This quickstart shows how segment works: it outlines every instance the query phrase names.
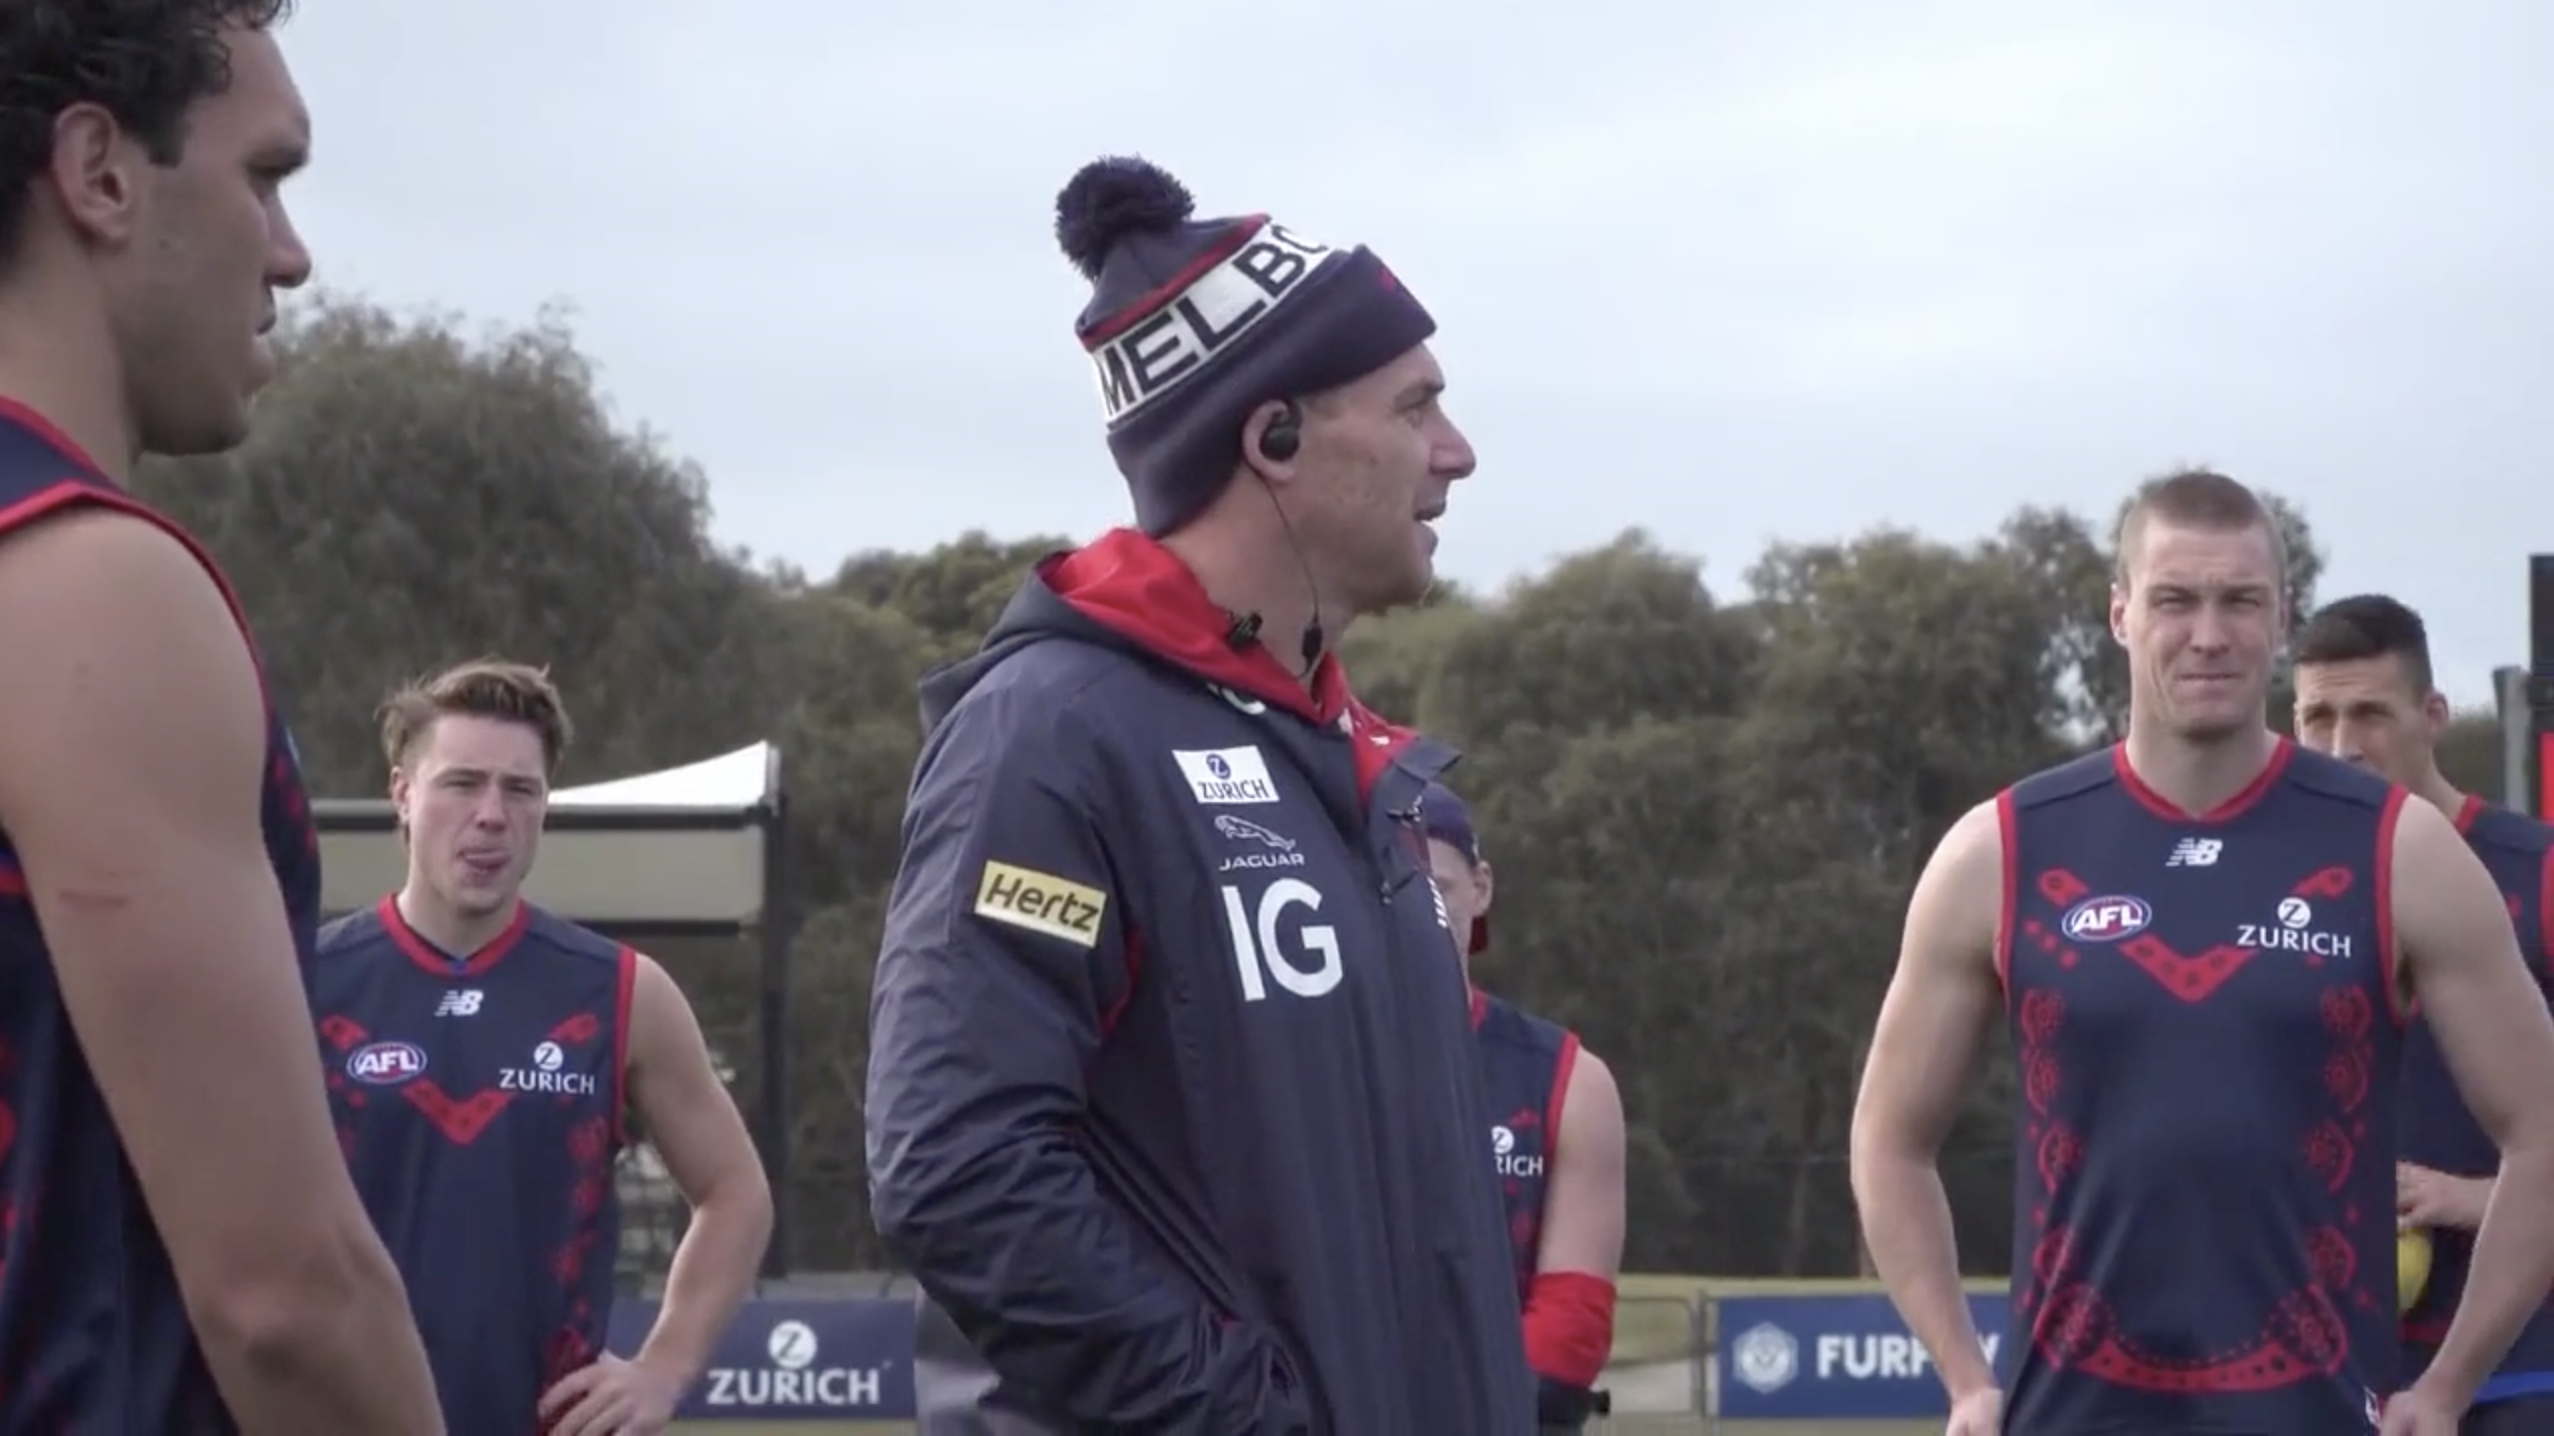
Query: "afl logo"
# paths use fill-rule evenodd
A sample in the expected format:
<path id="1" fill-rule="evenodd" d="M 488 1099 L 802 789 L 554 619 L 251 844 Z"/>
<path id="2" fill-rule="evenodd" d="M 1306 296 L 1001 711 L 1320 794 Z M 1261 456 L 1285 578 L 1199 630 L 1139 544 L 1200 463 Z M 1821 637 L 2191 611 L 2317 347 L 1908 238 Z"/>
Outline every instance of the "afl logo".
<path id="1" fill-rule="evenodd" d="M 424 1050 L 412 1043 L 388 1041 L 371 1043 L 357 1049 L 347 1058 L 346 1071 L 355 1080 L 372 1085 L 398 1085 L 421 1075 L 426 1070 L 427 1060 Z"/>
<path id="2" fill-rule="evenodd" d="M 2089 898 L 2077 903 L 2066 912 L 2060 924 L 2064 935 L 2077 942 L 2100 943 L 2120 941 L 2145 930 L 2151 924 L 2152 912 L 2145 900 L 2130 896 L 2110 895 Z"/>

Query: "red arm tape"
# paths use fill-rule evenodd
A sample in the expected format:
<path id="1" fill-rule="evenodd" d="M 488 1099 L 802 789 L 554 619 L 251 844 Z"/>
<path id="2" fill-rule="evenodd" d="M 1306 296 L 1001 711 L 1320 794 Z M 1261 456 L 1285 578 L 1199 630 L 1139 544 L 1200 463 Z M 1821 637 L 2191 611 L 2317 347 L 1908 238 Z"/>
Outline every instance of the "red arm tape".
<path id="1" fill-rule="evenodd" d="M 1524 1338 L 1530 1365 L 1539 1375 L 1575 1386 L 1594 1387 L 1610 1357 L 1617 1300 L 1616 1284 L 1588 1273 L 1564 1271 L 1538 1274 L 1533 1280 L 1524 1305 Z"/>

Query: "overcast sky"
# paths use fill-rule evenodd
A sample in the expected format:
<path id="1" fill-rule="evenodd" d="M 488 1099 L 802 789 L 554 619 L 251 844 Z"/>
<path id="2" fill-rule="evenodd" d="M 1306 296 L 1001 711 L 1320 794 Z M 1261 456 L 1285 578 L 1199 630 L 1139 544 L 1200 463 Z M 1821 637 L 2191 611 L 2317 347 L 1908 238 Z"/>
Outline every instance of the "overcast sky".
<path id="1" fill-rule="evenodd" d="M 2204 461 L 2302 502 L 2334 560 L 2324 595 L 2382 587 L 2426 611 L 2455 696 L 2482 702 L 2491 666 L 2525 657 L 2525 553 L 2554 546 L 2554 12 L 2547 0 L 2113 0 L 1775 0 L 1682 6 L 1662 0 L 1293 0 L 1285 5 L 988 0 L 947 10 L 804 0 L 448 0 L 436 6 L 310 3 L 285 38 L 319 122 L 320 162 L 295 192 L 325 283 L 501 323 L 565 301 L 619 411 L 707 469 L 722 538 L 822 571 L 856 548 L 926 546 L 965 531 L 1093 533 L 1126 513 L 1071 320 L 1088 295 L 1051 240 L 1054 192 L 1095 154 L 1140 151 L 1183 178 L 1207 215 L 1265 211 L 1323 242 L 1372 244 L 1439 317 L 1438 349 L 1483 467 L 1455 492 L 1440 563 L 1487 586 L 1641 524 L 1727 589 L 1768 540 L 1837 538 L 1887 522 L 1964 540 L 2029 501 L 2106 514 L 2135 479 L 2182 460 Z"/>

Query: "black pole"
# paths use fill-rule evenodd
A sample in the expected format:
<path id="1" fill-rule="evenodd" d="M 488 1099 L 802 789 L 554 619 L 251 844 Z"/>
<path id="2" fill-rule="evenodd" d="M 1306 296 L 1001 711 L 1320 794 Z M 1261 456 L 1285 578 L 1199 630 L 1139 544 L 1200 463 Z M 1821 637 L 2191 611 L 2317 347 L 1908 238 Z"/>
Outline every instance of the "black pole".
<path id="1" fill-rule="evenodd" d="M 764 813 L 764 899 L 760 925 L 759 1037 L 762 1052 L 758 1143 L 774 1203 L 774 1227 L 761 1269 L 765 1280 L 783 1278 L 791 1270 L 790 1085 L 787 1057 L 789 953 L 794 905 L 786 887 L 785 801 L 775 782 Z"/>

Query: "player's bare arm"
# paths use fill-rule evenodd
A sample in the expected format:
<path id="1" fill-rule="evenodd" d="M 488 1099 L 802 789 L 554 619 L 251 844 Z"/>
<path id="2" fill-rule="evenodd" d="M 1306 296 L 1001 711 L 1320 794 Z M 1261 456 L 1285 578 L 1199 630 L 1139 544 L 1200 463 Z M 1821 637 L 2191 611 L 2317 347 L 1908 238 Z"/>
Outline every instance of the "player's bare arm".
<path id="1" fill-rule="evenodd" d="M 641 955 L 634 984 L 629 1082 L 630 1103 L 693 1215 L 672 1262 L 658 1318 L 637 1359 L 679 1374 L 686 1386 L 706 1369 L 718 1339 L 750 1290 L 768 1248 L 774 1220 L 774 1201 L 765 1168 L 732 1095 L 716 1069 L 695 1013 L 680 989 L 657 961 Z"/>
<path id="2" fill-rule="evenodd" d="M 775 1207 L 763 1164 L 740 1112 L 717 1072 L 695 1014 L 679 987 L 655 960 L 639 954 L 632 991 L 628 1091 L 631 1106 L 692 1214 L 673 1259 L 655 1323 L 626 1374 L 633 1389 L 616 1391 L 612 1365 L 599 1363 L 562 1381 L 543 1399 L 544 1415 L 560 1416 L 560 1436 L 621 1430 L 629 1416 L 616 1401 L 649 1406 L 652 1429 L 707 1368 L 718 1340 L 751 1288 L 770 1240 Z"/>
<path id="3" fill-rule="evenodd" d="M 1614 1278 L 1622 1274 L 1624 1159 L 1622 1092 L 1602 1059 L 1582 1047 L 1571 1066 L 1550 1143 L 1550 1175 L 1543 1189 L 1543 1233 L 1535 1241 L 1535 1280 L 1525 1296 L 1525 1355 L 1543 1384 L 1538 1403 L 1545 1431 L 1579 1431 L 1594 1406 L 1594 1388 L 1614 1350 Z"/>
<path id="4" fill-rule="evenodd" d="M 2398 1216 L 2406 1225 L 2472 1231 L 2479 1227 L 2496 1181 L 2495 1177 L 2463 1177 L 2407 1162 L 2398 1164 Z M 2554 971 L 2554 908 L 2547 909 L 2547 931 L 2535 935 L 2534 945 L 2521 949 L 2527 961 L 2544 963 Z M 2547 854 L 2541 883 L 2545 893 L 2554 894 L 2554 853 Z"/>
<path id="5" fill-rule="evenodd" d="M 1611 1283 L 1618 1275 L 1625 1238 L 1626 1124 L 1617 1079 L 1602 1059 L 1582 1049 L 1573 1064 L 1554 1139 L 1552 1171 L 1545 1197 L 1544 1222 L 1537 1249 L 1538 1269 L 1544 1273 L 1573 1272 L 1593 1275 Z"/>
<path id="6" fill-rule="evenodd" d="M 1523 1312 L 1528 1356 L 1536 1371 L 1571 1388 L 1593 1388 L 1610 1356 L 1617 1302 L 1616 1286 L 1625 1238 L 1626 1131 L 1618 1083 L 1607 1064 L 1582 1048 L 1572 1065 L 1550 1149 L 1550 1168 L 1536 1253 L 1536 1275 Z"/>
<path id="7" fill-rule="evenodd" d="M 1973 808 L 1947 833 L 1919 879 L 1906 918 L 1899 960 L 1880 1009 L 1851 1130 L 1851 1175 L 1867 1247 L 1897 1309 L 1929 1352 L 1955 1401 L 1992 1388 L 1993 1381 L 1960 1279 L 1951 1211 L 1936 1161 L 1968 1090 L 2001 1003 L 1994 951 L 2003 900 L 2002 838 L 1995 804 Z"/>
<path id="8" fill-rule="evenodd" d="M 2406 803 L 2395 833 L 2391 893 L 2403 977 L 2437 1039 L 2467 1107 L 2502 1150 L 2500 1172 L 2477 1235 L 2469 1285 L 2442 1346 L 2422 1381 L 2460 1408 L 2492 1371 L 2554 1283 L 2554 1107 L 2543 1099 L 2554 1087 L 2554 1021 L 2526 968 L 2502 898 L 2488 872 L 2447 819 L 2426 803 Z"/>
<path id="9" fill-rule="evenodd" d="M 68 515 L 9 538 L 0 585 L 0 817 L 18 850 L 71 1019 L 169 1252 L 208 1362 L 225 1401 L 248 1432 L 441 1432 L 441 1417 L 401 1281 L 359 1202 L 331 1127 L 298 959 L 260 825 L 267 714 L 246 644 L 214 581 L 174 538 L 135 518 L 101 511 Z"/>

